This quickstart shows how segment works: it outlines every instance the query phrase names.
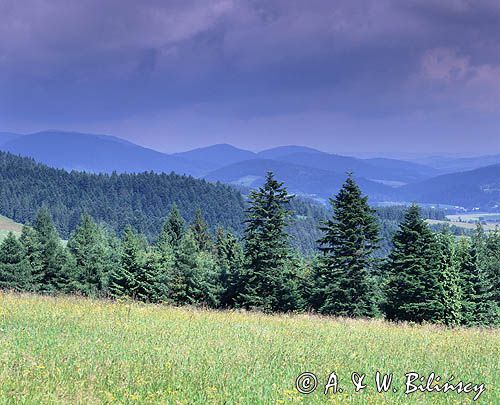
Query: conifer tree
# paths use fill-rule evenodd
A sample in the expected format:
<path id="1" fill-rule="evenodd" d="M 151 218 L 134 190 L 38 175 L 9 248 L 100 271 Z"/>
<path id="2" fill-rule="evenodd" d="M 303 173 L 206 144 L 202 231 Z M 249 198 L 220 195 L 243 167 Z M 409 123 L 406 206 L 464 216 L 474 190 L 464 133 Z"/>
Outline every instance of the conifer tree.
<path id="1" fill-rule="evenodd" d="M 456 264 L 460 277 L 460 281 L 462 293 L 462 324 L 468 326 L 476 326 L 482 324 L 481 305 L 484 295 L 482 278 L 479 269 L 477 257 L 477 242 L 470 242 L 465 238 L 461 238 L 457 246 L 455 258 Z"/>
<path id="2" fill-rule="evenodd" d="M 194 238 L 197 245 L 197 249 L 200 251 L 210 252 L 213 248 L 213 241 L 209 229 L 208 225 L 203 218 L 203 214 L 199 208 L 196 212 L 194 220 L 190 227 Z"/>
<path id="3" fill-rule="evenodd" d="M 109 289 L 111 295 L 116 298 L 124 296 L 135 298 L 140 298 L 144 297 L 144 290 L 145 288 L 144 281 L 146 277 L 144 273 L 145 249 L 145 242 L 129 225 L 124 232 L 122 240 L 121 259 L 120 266 L 115 269 L 111 272 Z"/>
<path id="4" fill-rule="evenodd" d="M 375 282 L 372 274 L 375 263 L 373 255 L 378 246 L 379 238 L 377 221 L 374 215 L 374 210 L 369 207 L 367 197 L 364 196 L 350 173 L 347 179 L 335 199 L 330 199 L 333 213 L 333 217 L 320 228 L 325 234 L 319 241 L 323 257 L 317 269 L 316 280 L 316 286 L 313 293 L 316 306 L 321 313 L 355 317 L 374 317 L 377 313 L 377 307 L 375 297 Z"/>
<path id="5" fill-rule="evenodd" d="M 0 245 L 0 289 L 11 289 L 19 291 L 28 290 L 31 285 L 31 273 L 29 264 L 25 258 L 22 244 L 21 244 L 11 231 Z"/>
<path id="6" fill-rule="evenodd" d="M 180 245 L 185 232 L 185 222 L 180 213 L 176 205 L 174 203 L 169 214 L 160 233 L 157 244 L 159 245 L 167 243 L 172 247 L 175 252 L 178 249 Z"/>
<path id="7" fill-rule="evenodd" d="M 31 276 L 30 291 L 39 291 L 43 276 L 43 266 L 41 254 L 42 254 L 41 247 L 36 233 L 34 229 L 28 226 L 23 226 L 20 238 L 19 238 L 23 251 L 23 255 L 26 260 Z"/>
<path id="8" fill-rule="evenodd" d="M 386 278 L 385 293 L 386 297 L 385 310 L 387 318 L 391 320 L 423 322 L 441 322 L 443 318 L 443 306 L 440 299 L 442 295 L 442 287 L 439 277 L 439 267 L 438 248 L 434 235 L 420 215 L 420 208 L 413 204 L 408 210 L 393 240 L 394 247 L 389 255 L 386 266 Z"/>
<path id="9" fill-rule="evenodd" d="M 79 225 L 68 242 L 67 246 L 75 261 L 75 272 L 77 289 L 87 295 L 95 296 L 103 292 L 105 286 L 107 274 L 111 266 L 108 247 L 106 241 L 105 236 L 101 229 L 94 223 L 89 215 L 83 215 Z"/>
<path id="10" fill-rule="evenodd" d="M 222 228 L 218 228 L 216 234 L 215 252 L 217 265 L 219 266 L 220 280 L 223 290 L 221 298 L 221 307 L 234 307 L 237 297 L 243 290 L 242 270 L 244 262 L 243 250 L 240 244 L 232 233 L 224 231 Z"/>
<path id="11" fill-rule="evenodd" d="M 210 253 L 199 250 L 193 231 L 190 228 L 185 234 L 181 242 L 176 259 L 171 280 L 171 288 L 173 301 L 180 305 L 184 304 L 197 305 L 217 306 L 220 298 L 221 288 L 215 262 Z"/>
<path id="12" fill-rule="evenodd" d="M 439 278 L 442 288 L 441 303 L 443 307 L 442 322 L 449 326 L 455 326 L 460 325 L 462 318 L 462 293 L 459 270 L 455 250 L 455 242 L 454 237 L 450 234 L 447 228 L 441 233 L 437 235 Z"/>
<path id="13" fill-rule="evenodd" d="M 482 285 L 484 294 L 482 294 L 481 313 L 483 320 L 482 324 L 495 325 L 500 325 L 500 229 L 497 228 L 495 231 L 491 232 L 485 237 L 483 247 L 480 258 L 480 272 L 482 280 Z"/>
<path id="14" fill-rule="evenodd" d="M 36 245 L 40 251 L 36 253 L 40 260 L 39 287 L 40 292 L 54 292 L 61 288 L 65 290 L 71 290 L 72 274 L 70 274 L 71 268 L 67 262 L 69 258 L 61 244 L 57 231 L 51 218 L 50 214 L 46 208 L 41 208 L 38 213 L 33 226 L 37 241 Z"/>
<path id="15" fill-rule="evenodd" d="M 246 227 L 244 237 L 245 268 L 244 273 L 244 289 L 238 298 L 239 305 L 249 308 L 255 308 L 266 311 L 286 311 L 296 309 L 295 300 L 298 300 L 298 291 L 292 289 L 295 285 L 290 279 L 295 277 L 289 266 L 290 254 L 290 247 L 288 237 L 285 230 L 291 214 L 288 208 L 292 196 L 288 194 L 286 187 L 275 179 L 270 171 L 266 177 L 265 184 L 256 191 L 251 192 L 249 198 L 250 205 L 247 211 Z"/>

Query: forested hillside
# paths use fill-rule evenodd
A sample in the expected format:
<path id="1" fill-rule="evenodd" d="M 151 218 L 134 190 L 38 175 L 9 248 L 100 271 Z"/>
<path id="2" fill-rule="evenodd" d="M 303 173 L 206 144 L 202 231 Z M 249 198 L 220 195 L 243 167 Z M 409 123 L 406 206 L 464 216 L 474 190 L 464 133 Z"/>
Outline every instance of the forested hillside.
<path id="1" fill-rule="evenodd" d="M 187 222 L 194 218 L 196 210 L 201 209 L 207 222 L 213 229 L 217 225 L 240 232 L 242 228 L 244 202 L 240 193 L 226 185 L 214 184 L 188 177 L 172 174 L 141 173 L 137 174 L 93 174 L 50 168 L 31 159 L 19 157 L 0 151 L 0 214 L 22 223 L 32 223 L 39 208 L 44 205 L 49 209 L 61 237 L 67 239 L 76 226 L 84 212 L 92 216 L 96 221 L 104 223 L 113 230 L 122 231 L 128 223 L 149 238 L 157 234 L 172 205 L 176 204 Z"/>
<path id="2" fill-rule="evenodd" d="M 219 226 L 215 233 L 210 231 L 202 210 L 197 210 L 193 220 L 187 224 L 174 204 L 152 243 L 130 226 L 126 227 L 120 238 L 95 223 L 89 215 L 82 215 L 78 225 L 66 244 L 61 243 L 48 209 L 39 210 L 32 227 L 24 227 L 19 237 L 10 232 L 0 244 L 0 289 L 49 293 L 77 293 L 91 296 L 124 297 L 150 302 L 164 302 L 180 305 L 200 305 L 218 308 L 241 308 L 275 312 L 315 310 L 321 314 L 365 318 L 385 316 L 388 320 L 438 323 L 453 326 L 491 326 L 500 324 L 500 273 L 500 230 L 486 234 L 479 224 L 471 238 L 456 238 L 446 230 L 436 233 L 429 228 L 416 204 L 406 209 L 392 208 L 378 213 L 371 207 L 352 176 L 348 177 L 339 193 L 329 201 L 331 208 L 326 219 L 315 224 L 319 237 L 316 255 L 308 257 L 298 254 L 291 241 L 309 233 L 307 228 L 293 235 L 288 226 L 302 216 L 292 209 L 293 195 L 289 194 L 285 185 L 268 173 L 265 184 L 249 194 L 244 217 L 245 228 L 240 238 Z M 379 225 L 381 217 L 398 223 L 386 256 L 380 257 L 382 233 Z M 307 203 L 299 200 L 293 206 L 308 217 L 320 214 L 310 212 Z"/>
<path id="3" fill-rule="evenodd" d="M 497 211 L 500 204 L 500 164 L 496 164 L 469 171 L 454 173 L 436 177 L 417 183 L 407 185 L 399 189 L 399 195 L 401 199 L 424 202 L 458 205 L 468 208 L 478 207 L 482 210 L 491 211 Z"/>

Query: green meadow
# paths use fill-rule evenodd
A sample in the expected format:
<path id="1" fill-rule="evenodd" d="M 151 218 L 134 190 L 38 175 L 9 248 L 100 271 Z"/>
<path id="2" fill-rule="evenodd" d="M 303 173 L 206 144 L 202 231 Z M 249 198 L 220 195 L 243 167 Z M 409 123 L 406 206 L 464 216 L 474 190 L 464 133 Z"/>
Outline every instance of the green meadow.
<path id="1" fill-rule="evenodd" d="M 0 298 L 0 403 L 50 404 L 55 403 L 144 403 L 193 404 L 372 403 L 470 403 L 475 393 L 404 393 L 405 373 L 413 371 L 426 376 L 432 371 L 446 379 L 453 375 L 455 382 L 485 383 L 485 390 L 476 403 L 500 404 L 500 334 L 498 330 L 478 329 L 447 329 L 435 326 L 396 325 L 385 322 L 327 318 L 308 315 L 269 315 L 235 311 L 227 312 L 67 297 L 47 297 L 1 293 Z M 296 376 L 305 371 L 314 373 L 318 379 L 318 389 L 310 395 L 299 394 L 295 387 Z M 376 371 L 394 374 L 393 389 L 384 394 L 376 392 L 374 378 Z M 342 392 L 322 394 L 328 375 L 336 372 Z M 366 375 L 366 388 L 356 393 L 350 377 L 353 372 Z"/>
<path id="2" fill-rule="evenodd" d="M 18 236 L 19 236 L 22 230 L 22 225 L 17 223 L 10 219 L 6 217 L 0 215 L 0 241 L 4 239 L 6 235 L 10 232 L 12 232 Z"/>

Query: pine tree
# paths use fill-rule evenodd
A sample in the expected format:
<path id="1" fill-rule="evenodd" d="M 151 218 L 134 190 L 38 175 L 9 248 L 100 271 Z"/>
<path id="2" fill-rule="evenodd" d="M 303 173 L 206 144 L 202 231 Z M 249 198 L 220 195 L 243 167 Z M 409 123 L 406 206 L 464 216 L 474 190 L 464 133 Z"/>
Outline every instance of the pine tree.
<path id="1" fill-rule="evenodd" d="M 214 307 L 218 305 L 222 291 L 217 270 L 216 262 L 211 253 L 199 250 L 197 241 L 193 232 L 190 228 L 185 234 L 181 242 L 170 279 L 172 299 L 176 304 L 203 305 Z"/>
<path id="2" fill-rule="evenodd" d="M 65 291 L 71 290 L 72 274 L 70 274 L 71 268 L 67 262 L 69 258 L 61 244 L 57 231 L 51 218 L 50 214 L 46 208 L 41 208 L 38 213 L 33 227 L 36 237 L 38 249 L 37 255 L 40 259 L 41 263 L 41 267 L 39 276 L 39 291 L 51 293 L 61 289 Z"/>
<path id="3" fill-rule="evenodd" d="M 19 291 L 24 291 L 29 289 L 32 284 L 30 266 L 25 257 L 22 244 L 21 244 L 11 231 L 0 245 L 0 289 L 11 289 Z"/>
<path id="4" fill-rule="evenodd" d="M 105 287 L 107 273 L 110 268 L 110 264 L 109 251 L 104 234 L 100 228 L 94 223 L 89 215 L 83 215 L 79 225 L 68 242 L 67 246 L 75 261 L 75 268 L 77 289 L 87 295 L 96 296 L 102 293 Z"/>
<path id="5" fill-rule="evenodd" d="M 455 326 L 460 325 L 462 318 L 462 293 L 459 270 L 455 250 L 455 242 L 454 237 L 450 234 L 448 229 L 445 229 L 444 232 L 437 235 L 437 241 L 439 260 L 438 259 L 439 273 L 439 278 L 442 288 L 441 303 L 443 307 L 443 312 L 442 319 L 443 323 L 449 326 Z"/>
<path id="6" fill-rule="evenodd" d="M 485 238 L 479 262 L 483 290 L 481 308 L 481 315 L 483 319 L 482 323 L 489 325 L 500 325 L 500 231 L 498 228 L 494 231 L 489 233 Z"/>
<path id="7" fill-rule="evenodd" d="M 275 180 L 272 173 L 267 173 L 265 184 L 256 191 L 251 192 L 249 198 L 250 206 L 247 211 L 246 227 L 244 237 L 245 242 L 244 249 L 245 256 L 244 283 L 244 291 L 238 296 L 238 304 L 247 308 L 254 308 L 266 311 L 286 311 L 296 309 L 294 299 L 298 299 L 298 292 L 289 289 L 295 284 L 289 279 L 295 277 L 289 266 L 290 254 L 290 247 L 288 237 L 285 232 L 291 213 L 288 209 L 291 198 L 283 184 Z"/>
<path id="8" fill-rule="evenodd" d="M 234 307 L 238 295 L 243 292 L 243 287 L 242 270 L 244 262 L 244 257 L 242 247 L 233 234 L 229 232 L 225 232 L 222 228 L 218 228 L 216 234 L 215 252 L 217 264 L 219 268 L 220 280 L 223 290 L 221 297 L 221 307 Z"/>
<path id="9" fill-rule="evenodd" d="M 116 298 L 126 296 L 133 298 L 143 298 L 145 294 L 145 289 L 144 280 L 148 277 L 144 274 L 145 254 L 145 242 L 130 226 L 125 229 L 122 240 L 121 259 L 120 266 L 113 270 L 110 276 L 110 284 L 109 288 L 111 296 Z"/>
<path id="10" fill-rule="evenodd" d="M 194 220 L 190 227 L 196 242 L 198 250 L 201 251 L 210 252 L 213 247 L 213 241 L 209 229 L 208 225 L 203 218 L 202 212 L 198 209 L 196 212 Z"/>
<path id="11" fill-rule="evenodd" d="M 42 250 L 35 230 L 28 226 L 23 226 L 19 241 L 21 244 L 23 251 L 23 255 L 26 260 L 31 276 L 31 281 L 29 289 L 31 291 L 39 291 L 43 277 Z"/>
<path id="12" fill-rule="evenodd" d="M 455 257 L 456 263 L 460 277 L 460 281 L 462 293 L 462 324 L 466 326 L 476 326 L 482 324 L 481 305 L 484 299 L 483 283 L 478 264 L 478 260 L 477 241 L 471 242 L 465 238 L 461 238 L 458 244 Z M 482 239 L 482 236 L 476 233 L 477 236 Z"/>
<path id="13" fill-rule="evenodd" d="M 181 216 L 179 211 L 176 205 L 174 203 L 169 214 L 160 233 L 157 244 L 161 245 L 166 243 L 170 245 L 173 249 L 175 251 L 179 248 L 185 232 L 185 221 Z"/>
<path id="14" fill-rule="evenodd" d="M 375 298 L 375 283 L 372 273 L 375 262 L 373 255 L 378 246 L 379 238 L 377 221 L 374 215 L 374 211 L 369 207 L 367 197 L 363 197 L 361 191 L 350 174 L 335 199 L 330 199 L 333 213 L 333 218 L 327 221 L 321 229 L 325 235 L 319 240 L 321 250 L 324 256 L 317 269 L 316 284 L 314 295 L 314 301 L 320 313 L 356 317 L 373 317 L 378 313 Z"/>
<path id="15" fill-rule="evenodd" d="M 387 278 L 385 288 L 386 301 L 384 306 L 387 318 L 391 320 L 421 322 L 425 321 L 434 322 L 441 322 L 443 318 L 443 306 L 440 300 L 442 296 L 442 288 L 439 277 L 439 268 L 438 247 L 434 235 L 420 215 L 420 208 L 413 204 L 408 210 L 393 240 L 394 247 L 389 255 L 385 270 Z"/>

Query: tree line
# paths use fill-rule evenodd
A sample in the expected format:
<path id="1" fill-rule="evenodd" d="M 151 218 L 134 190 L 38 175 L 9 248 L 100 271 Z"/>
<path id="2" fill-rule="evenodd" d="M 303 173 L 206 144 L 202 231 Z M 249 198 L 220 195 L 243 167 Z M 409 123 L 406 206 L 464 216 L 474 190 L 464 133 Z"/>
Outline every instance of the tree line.
<path id="1" fill-rule="evenodd" d="M 500 324 L 500 231 L 485 233 L 479 224 L 474 236 L 458 238 L 447 231 L 433 232 L 422 217 L 419 207 L 414 205 L 407 209 L 394 236 L 389 254 L 382 258 L 377 254 L 381 241 L 380 221 L 353 178 L 349 176 L 338 194 L 330 199 L 331 216 L 319 224 L 318 254 L 306 259 L 294 249 L 287 230 L 293 215 L 290 195 L 285 186 L 268 173 L 265 184 L 250 193 L 242 238 L 219 226 L 214 232 L 208 225 L 201 210 L 197 210 L 192 221 L 186 223 L 176 205 L 172 207 L 153 243 L 131 226 L 126 226 L 120 238 L 85 213 L 66 244 L 62 243 L 48 209 L 40 209 L 32 226 L 24 226 L 20 237 L 10 233 L 0 245 L 0 288 L 43 293 L 76 293 L 96 297 L 130 298 L 147 302 L 205 306 L 215 308 L 245 308 L 268 312 L 313 311 L 327 315 L 369 318 L 382 316 L 395 321 L 429 322 L 455 326 L 484 326 Z"/>

